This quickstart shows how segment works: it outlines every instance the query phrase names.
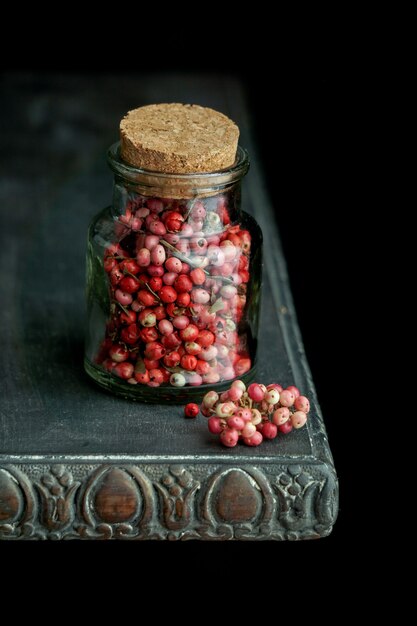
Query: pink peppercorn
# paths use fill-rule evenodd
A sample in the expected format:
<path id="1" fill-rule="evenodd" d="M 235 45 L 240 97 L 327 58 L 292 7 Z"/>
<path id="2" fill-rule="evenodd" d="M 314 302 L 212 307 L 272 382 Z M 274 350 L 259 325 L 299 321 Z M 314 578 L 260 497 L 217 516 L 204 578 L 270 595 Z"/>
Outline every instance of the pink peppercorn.
<path id="1" fill-rule="evenodd" d="M 174 330 L 174 326 L 173 325 L 169 320 L 165 319 L 162 320 L 158 322 L 158 328 L 162 335 L 167 335 L 171 334 Z"/>
<path id="2" fill-rule="evenodd" d="M 286 407 L 290 407 L 294 404 L 295 398 L 294 394 L 290 391 L 287 389 L 281 392 L 279 401 L 281 405 Z"/>
<path id="3" fill-rule="evenodd" d="M 245 423 L 243 419 L 236 415 L 233 415 L 227 419 L 227 425 L 229 428 L 233 428 L 239 431 L 243 430 Z"/>
<path id="4" fill-rule="evenodd" d="M 261 432 L 257 431 L 250 437 L 244 437 L 243 440 L 244 443 L 249 446 L 257 446 L 261 444 L 263 440 L 263 437 Z"/>
<path id="5" fill-rule="evenodd" d="M 296 410 L 298 410 L 302 411 L 307 414 L 310 410 L 310 403 L 307 397 L 301 395 L 295 399 L 294 406 Z"/>
<path id="6" fill-rule="evenodd" d="M 292 416 L 291 417 L 291 422 L 294 428 L 298 429 L 305 425 L 305 424 L 307 420 L 307 416 L 305 412 L 300 410 L 295 412 L 294 412 Z"/>
<path id="7" fill-rule="evenodd" d="M 287 390 L 293 393 L 295 398 L 297 398 L 300 396 L 300 392 L 298 388 L 296 386 L 292 385 L 287 387 Z"/>
<path id="8" fill-rule="evenodd" d="M 121 362 L 123 363 L 118 363 L 113 369 L 114 373 L 121 378 L 126 379 L 126 380 L 132 377 L 134 372 L 134 368 L 133 364 L 126 362 Z"/>
<path id="9" fill-rule="evenodd" d="M 222 430 L 220 434 L 220 439 L 223 445 L 227 447 L 235 447 L 237 444 L 239 436 L 239 434 L 237 430 L 233 429 L 225 428 L 227 429 Z"/>
<path id="10" fill-rule="evenodd" d="M 172 286 L 174 283 L 177 277 L 177 273 L 173 272 L 167 272 L 163 275 L 162 279 L 164 284 L 170 286 Z"/>
<path id="11" fill-rule="evenodd" d="M 206 279 L 206 275 L 204 271 L 200 268 L 194 268 L 190 273 L 190 277 L 194 285 L 203 285 Z"/>
<path id="12" fill-rule="evenodd" d="M 199 408 L 197 404 L 193 403 L 189 403 L 185 406 L 184 410 L 184 414 L 186 418 L 194 418 L 198 415 L 199 411 Z"/>
<path id="13" fill-rule="evenodd" d="M 138 265 L 142 267 L 146 267 L 150 265 L 151 259 L 150 251 L 146 248 L 141 248 L 138 253 L 136 258 Z"/>
<path id="14" fill-rule="evenodd" d="M 115 292 L 115 297 L 118 302 L 124 306 L 126 306 L 132 303 L 133 299 L 132 295 L 130 293 L 120 290 L 122 289 L 117 289 Z"/>
<path id="15" fill-rule="evenodd" d="M 260 402 L 263 400 L 264 396 L 265 395 L 263 390 L 260 386 L 260 385 L 256 383 L 252 383 L 248 388 L 248 393 L 250 398 L 256 402 Z"/>
<path id="16" fill-rule="evenodd" d="M 278 430 L 277 426 L 275 424 L 268 421 L 264 425 L 262 430 L 262 434 L 264 438 L 269 439 L 273 439 L 277 436 Z"/>
<path id="17" fill-rule="evenodd" d="M 165 267 L 168 272 L 172 272 L 178 274 L 181 272 L 182 268 L 182 263 L 179 258 L 173 257 L 169 257 L 165 262 Z"/>
<path id="18" fill-rule="evenodd" d="M 185 292 L 190 292 L 193 287 L 193 285 L 192 281 L 188 276 L 184 274 L 180 274 L 176 279 L 174 284 L 175 288 L 178 293 Z"/>
<path id="19" fill-rule="evenodd" d="M 278 430 L 283 434 L 287 434 L 291 432 L 293 430 L 293 426 L 290 419 L 284 423 L 278 426 Z"/>
<path id="20" fill-rule="evenodd" d="M 280 407 L 274 411 L 272 419 L 273 423 L 279 426 L 284 423 L 287 422 L 290 416 L 290 412 L 288 408 L 286 407 Z"/>
<path id="21" fill-rule="evenodd" d="M 118 362 L 122 362 L 128 359 L 129 355 L 129 351 L 118 345 L 117 345 L 110 347 L 109 354 L 110 356 L 113 361 Z"/>
<path id="22" fill-rule="evenodd" d="M 172 303 L 176 300 L 177 296 L 177 293 L 173 287 L 169 286 L 163 286 L 159 292 L 159 296 L 163 302 L 168 303 Z"/>

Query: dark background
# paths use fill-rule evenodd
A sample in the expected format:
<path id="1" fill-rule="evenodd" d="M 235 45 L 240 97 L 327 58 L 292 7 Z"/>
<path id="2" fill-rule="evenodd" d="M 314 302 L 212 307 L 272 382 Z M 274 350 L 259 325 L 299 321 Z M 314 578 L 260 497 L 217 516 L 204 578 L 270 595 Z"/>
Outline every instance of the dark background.
<path id="1" fill-rule="evenodd" d="M 116 559 L 129 555 L 135 562 L 138 558 L 193 566 L 196 552 L 202 560 L 199 567 L 216 562 L 260 562 L 274 566 L 281 558 L 290 572 L 309 562 L 329 572 L 340 559 L 347 565 L 354 557 L 352 551 L 369 532 L 366 517 L 357 515 L 358 497 L 355 465 L 348 439 L 362 416 L 352 412 L 352 396 L 356 387 L 361 364 L 351 373 L 358 346 L 357 323 L 362 314 L 358 253 L 361 243 L 357 211 L 351 192 L 355 170 L 351 157 L 351 137 L 354 102 L 360 95 L 360 85 L 330 63 L 331 53 L 316 56 L 307 49 L 299 64 L 294 62 L 289 48 L 283 56 L 281 46 L 269 37 L 268 48 L 259 49 L 259 43 L 246 41 L 228 51 L 226 58 L 222 52 L 229 41 L 224 37 L 216 37 L 216 51 L 203 39 L 189 36 L 186 45 L 164 39 L 163 33 L 157 32 L 157 44 L 166 46 L 166 57 L 162 63 L 149 55 L 149 42 L 138 43 L 137 56 L 132 55 L 132 47 L 117 55 L 108 35 L 101 40 L 96 32 L 89 43 L 85 36 L 78 56 L 72 54 L 78 46 L 76 34 L 71 42 L 71 53 L 57 55 L 55 46 L 62 44 L 56 31 L 48 39 L 49 50 L 42 51 L 34 47 L 24 59 L 16 59 L 10 52 L 3 58 L 4 72 L 33 72 L 42 76 L 51 70 L 65 75 L 75 73 L 129 73 L 140 78 L 142 71 L 202 72 L 235 74 L 244 84 L 250 108 L 253 126 L 284 246 L 295 304 L 307 354 L 324 416 L 339 478 L 341 498 L 339 518 L 330 537 L 318 542 L 303 542 L 299 544 L 242 544 L 214 545 L 203 544 L 100 545 L 90 542 L 88 546 L 48 545 L 47 549 L 67 560 L 77 559 L 84 552 L 97 559 L 103 553 Z M 39 558 L 45 554 L 45 544 L 1 545 L 1 554 L 29 554 Z"/>

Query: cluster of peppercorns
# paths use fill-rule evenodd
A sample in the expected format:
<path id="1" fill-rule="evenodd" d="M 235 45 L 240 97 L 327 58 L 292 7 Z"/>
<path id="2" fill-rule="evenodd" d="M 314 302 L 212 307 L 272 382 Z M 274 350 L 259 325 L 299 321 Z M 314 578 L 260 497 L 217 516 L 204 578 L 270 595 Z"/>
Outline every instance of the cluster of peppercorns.
<path id="1" fill-rule="evenodd" d="M 297 387 L 291 385 L 285 389 L 279 384 L 271 384 L 267 386 L 257 383 L 253 383 L 247 388 L 241 380 L 233 381 L 231 388 L 219 395 L 214 391 L 210 391 L 204 396 L 201 408 L 202 414 L 208 418 L 208 427 L 210 432 L 219 435 L 221 443 L 228 447 L 235 447 L 240 439 L 248 446 L 257 446 L 265 439 L 274 439 L 278 433 L 287 434 L 293 429 L 299 429 L 306 423 L 310 405 L 308 398 L 301 395 Z M 185 416 L 194 417 L 198 412 L 197 405 L 190 404 L 185 407 Z"/>
<path id="2" fill-rule="evenodd" d="M 205 204 L 201 200 L 185 201 L 138 196 L 131 201 L 118 223 L 118 243 L 107 248 L 104 259 L 104 268 L 108 275 L 111 299 L 111 317 L 108 322 L 105 337 L 96 360 L 103 368 L 131 384 L 145 384 L 155 388 L 165 383 L 176 386 L 209 384 L 241 376 L 251 368 L 246 335 L 237 328 L 244 314 L 249 270 L 251 235 L 238 224 L 232 224 L 226 205 L 226 197 L 222 195 Z"/>

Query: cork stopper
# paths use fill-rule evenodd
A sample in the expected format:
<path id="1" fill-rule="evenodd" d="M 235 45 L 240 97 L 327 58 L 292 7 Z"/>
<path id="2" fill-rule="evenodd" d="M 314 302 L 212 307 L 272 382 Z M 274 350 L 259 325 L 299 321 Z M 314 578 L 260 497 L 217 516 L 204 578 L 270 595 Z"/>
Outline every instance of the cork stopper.
<path id="1" fill-rule="evenodd" d="M 232 166 L 235 163 L 239 133 L 237 125 L 224 115 L 212 109 L 195 105 L 174 103 L 170 104 L 154 104 L 131 110 L 120 122 L 121 156 L 124 161 L 136 167 L 157 172 L 176 174 L 185 174 L 220 171 Z"/>

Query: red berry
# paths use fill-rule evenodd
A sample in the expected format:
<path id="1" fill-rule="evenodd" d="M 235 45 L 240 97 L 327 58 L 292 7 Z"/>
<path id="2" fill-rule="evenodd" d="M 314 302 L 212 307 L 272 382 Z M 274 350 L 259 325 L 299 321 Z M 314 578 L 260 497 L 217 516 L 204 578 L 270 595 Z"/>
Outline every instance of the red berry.
<path id="1" fill-rule="evenodd" d="M 171 350 L 176 348 L 181 345 L 181 341 L 176 332 L 174 332 L 170 334 L 162 337 L 161 342 L 167 350 Z"/>
<path id="2" fill-rule="evenodd" d="M 132 259 L 125 259 L 127 260 L 123 260 L 120 264 L 120 268 L 124 271 L 128 272 L 131 274 L 138 274 L 140 270 L 140 266 Z"/>
<path id="3" fill-rule="evenodd" d="M 120 281 L 123 277 L 124 276 L 122 271 L 120 270 L 119 266 L 114 266 L 110 272 L 110 281 L 113 286 L 114 286 L 120 282 Z"/>
<path id="4" fill-rule="evenodd" d="M 149 267 L 151 258 L 150 254 L 150 250 L 144 247 L 138 251 L 136 258 L 137 262 L 140 267 Z"/>
<path id="5" fill-rule="evenodd" d="M 283 434 L 287 434 L 291 432 L 293 430 L 293 426 L 290 419 L 289 420 L 282 424 L 278 426 L 278 430 Z"/>
<path id="6" fill-rule="evenodd" d="M 125 307 L 131 304 L 133 299 L 131 294 L 120 289 L 116 289 L 115 293 L 115 297 L 118 302 Z"/>
<path id="7" fill-rule="evenodd" d="M 295 397 L 293 393 L 287 389 L 283 390 L 280 394 L 280 398 L 279 403 L 280 401 L 281 406 L 287 407 L 291 407 L 294 403 L 295 399 Z"/>
<path id="8" fill-rule="evenodd" d="M 244 443 L 249 446 L 257 446 L 261 444 L 263 440 L 263 436 L 261 432 L 257 431 L 250 437 L 244 437 L 243 440 Z"/>
<path id="9" fill-rule="evenodd" d="M 273 423 L 279 426 L 287 422 L 290 417 L 290 412 L 288 408 L 286 407 L 280 407 L 274 411 L 272 419 Z"/>
<path id="10" fill-rule="evenodd" d="M 119 285 L 120 289 L 130 294 L 134 293 L 135 292 L 139 290 L 140 284 L 138 279 L 131 276 L 126 276 L 120 281 Z"/>
<path id="11" fill-rule="evenodd" d="M 151 263 L 154 265 L 158 266 L 162 266 L 164 263 L 166 259 L 166 254 L 165 249 L 162 245 L 158 244 L 154 248 L 151 253 Z"/>
<path id="12" fill-rule="evenodd" d="M 220 439 L 223 445 L 227 447 L 234 447 L 236 446 L 238 441 L 239 435 L 238 431 L 234 429 L 230 429 L 226 428 L 220 433 Z"/>
<path id="13" fill-rule="evenodd" d="M 266 422 L 265 422 L 263 426 L 262 433 L 263 437 L 269 439 L 273 439 L 277 436 L 278 428 L 274 423 L 268 421 Z"/>
<path id="14" fill-rule="evenodd" d="M 163 305 L 159 305 L 153 309 L 153 313 L 155 314 L 156 320 L 160 321 L 161 320 L 165 318 L 166 318 L 166 313 L 165 308 Z"/>
<path id="15" fill-rule="evenodd" d="M 127 327 L 122 329 L 121 334 L 121 338 L 123 342 L 129 345 L 135 344 L 138 340 L 140 336 L 140 332 L 137 324 L 132 324 Z"/>
<path id="16" fill-rule="evenodd" d="M 301 428 L 306 423 L 307 419 L 307 414 L 303 411 L 300 410 L 295 412 L 294 413 L 291 417 L 291 422 L 294 428 L 297 429 Z"/>
<path id="17" fill-rule="evenodd" d="M 298 398 L 300 396 L 300 392 L 298 388 L 296 386 L 292 385 L 287 387 L 287 390 L 293 393 L 295 397 L 296 398 Z"/>
<path id="18" fill-rule="evenodd" d="M 252 383 L 248 388 L 248 393 L 250 398 L 256 402 L 261 402 L 264 398 L 265 393 L 264 391 L 259 384 L 255 383 Z"/>
<path id="19" fill-rule="evenodd" d="M 157 359 L 147 359 L 145 356 L 143 360 L 144 362 L 144 364 L 147 370 L 156 369 L 159 367 L 159 360 Z"/>
<path id="20" fill-rule="evenodd" d="M 147 267 L 147 271 L 150 276 L 153 277 L 160 277 L 164 275 L 164 270 L 163 266 L 159 265 L 152 264 Z"/>
<path id="21" fill-rule="evenodd" d="M 185 329 L 180 330 L 180 336 L 183 341 L 196 341 L 197 338 L 199 333 L 199 330 L 197 326 L 193 324 L 189 324 Z"/>
<path id="22" fill-rule="evenodd" d="M 162 278 L 158 276 L 155 276 L 150 279 L 148 283 L 150 288 L 155 292 L 157 292 L 162 288 L 163 284 Z"/>
<path id="23" fill-rule="evenodd" d="M 115 258 L 111 256 L 109 256 L 105 258 L 103 266 L 104 266 L 104 270 L 108 273 L 112 270 L 117 266 L 117 262 Z"/>
<path id="24" fill-rule="evenodd" d="M 176 280 L 177 274 L 173 272 L 167 272 L 163 275 L 162 279 L 164 284 L 170 286 L 172 286 Z"/>
<path id="25" fill-rule="evenodd" d="M 249 371 L 251 367 L 251 360 L 248 358 L 240 358 L 237 362 L 235 366 L 235 370 L 236 376 L 241 376 L 245 373 Z"/>
<path id="26" fill-rule="evenodd" d="M 299 395 L 301 396 L 297 397 L 294 403 L 294 406 L 297 411 L 302 411 L 307 414 L 310 410 L 310 403 L 307 397 Z"/>
<path id="27" fill-rule="evenodd" d="M 127 312 L 123 311 L 121 313 L 119 318 L 122 323 L 128 325 L 136 322 L 136 313 L 132 310 L 128 310 Z"/>
<path id="28" fill-rule="evenodd" d="M 152 309 L 146 308 L 148 309 L 145 309 L 140 313 L 138 318 L 141 325 L 147 327 L 151 327 L 156 325 L 157 319 L 156 321 L 156 316 Z"/>
<path id="29" fill-rule="evenodd" d="M 201 347 L 198 343 L 194 342 L 186 342 L 184 347 L 187 353 L 193 355 L 197 355 L 201 352 L 202 348 Z"/>
<path id="30" fill-rule="evenodd" d="M 149 375 L 149 373 L 146 369 L 145 372 L 135 372 L 134 376 L 137 382 L 143 384 L 148 384 L 150 380 Z"/>
<path id="31" fill-rule="evenodd" d="M 190 215 L 193 220 L 199 219 L 203 220 L 206 216 L 206 210 L 203 203 L 200 201 L 196 201 L 193 206 L 190 212 Z"/>
<path id="32" fill-rule="evenodd" d="M 245 422 L 242 418 L 237 416 L 238 415 L 233 415 L 227 419 L 227 425 L 229 428 L 233 428 L 239 431 L 243 430 L 244 426 L 245 426 Z"/>
<path id="33" fill-rule="evenodd" d="M 256 431 L 256 426 L 250 422 L 246 422 L 244 427 L 242 430 L 242 436 L 245 437 L 251 437 Z"/>
<path id="34" fill-rule="evenodd" d="M 208 427 L 209 431 L 213 434 L 219 434 L 221 433 L 223 429 L 221 419 L 217 417 L 213 416 L 208 419 Z"/>
<path id="35" fill-rule="evenodd" d="M 164 381 L 164 376 L 161 370 L 159 369 L 153 369 L 149 371 L 149 376 L 150 380 L 148 384 L 148 386 L 153 387 L 157 387 L 161 385 Z"/>
<path id="36" fill-rule="evenodd" d="M 163 362 L 166 367 L 170 367 L 173 368 L 179 365 L 181 359 L 180 355 L 177 351 L 173 351 L 168 354 L 166 354 L 163 358 Z"/>
<path id="37" fill-rule="evenodd" d="M 187 376 L 187 383 L 191 386 L 200 386 L 203 382 L 202 376 L 197 373 L 192 372 L 192 373 Z"/>
<path id="38" fill-rule="evenodd" d="M 159 336 L 157 331 L 155 327 L 148 327 L 146 328 L 142 328 L 140 332 L 140 337 L 143 342 L 146 343 L 157 341 L 157 340 Z"/>
<path id="39" fill-rule="evenodd" d="M 215 340 L 215 336 L 211 331 L 205 330 L 201 330 L 198 334 L 197 338 L 196 339 L 197 343 L 202 347 L 207 347 L 213 344 Z"/>
<path id="40" fill-rule="evenodd" d="M 192 298 L 188 292 L 182 292 L 177 295 L 177 299 L 176 302 L 179 307 L 188 307 Z"/>
<path id="41" fill-rule="evenodd" d="M 174 327 L 172 323 L 168 320 L 166 319 L 162 319 L 158 324 L 158 328 L 159 332 L 163 335 L 168 335 L 173 333 L 174 331 Z"/>
<path id="42" fill-rule="evenodd" d="M 184 414 L 186 418 L 194 418 L 198 415 L 199 411 L 199 408 L 197 404 L 193 403 L 189 403 L 185 406 L 184 410 Z"/>
<path id="43" fill-rule="evenodd" d="M 202 269 L 200 268 L 194 268 L 190 273 L 190 277 L 194 285 L 203 285 L 206 279 L 206 275 Z"/>
<path id="44" fill-rule="evenodd" d="M 190 239 L 190 250 L 197 255 L 203 255 L 206 251 L 208 246 L 208 242 L 207 241 L 204 237 L 199 237 L 201 236 L 195 237 L 195 236 Z"/>
<path id="45" fill-rule="evenodd" d="M 115 345 L 110 348 L 109 352 L 109 356 L 110 356 L 112 360 L 118 363 L 125 361 L 129 358 L 129 351 L 119 345 Z"/>
<path id="46" fill-rule="evenodd" d="M 236 415 L 240 417 L 246 422 L 250 422 L 252 417 L 252 413 L 250 409 L 248 408 L 242 408 L 237 411 Z"/>
<path id="47" fill-rule="evenodd" d="M 113 373 L 122 378 L 127 380 L 133 376 L 134 368 L 133 364 L 128 362 L 121 362 L 123 363 L 118 363 L 113 369 Z"/>
<path id="48" fill-rule="evenodd" d="M 149 230 L 152 234 L 161 236 L 162 235 L 166 234 L 166 229 L 162 221 L 156 219 L 151 220 L 148 225 Z"/>
<path id="49" fill-rule="evenodd" d="M 203 360 L 197 359 L 197 364 L 195 369 L 196 373 L 202 376 L 206 374 L 210 371 L 210 367 L 209 363 Z"/>
<path id="50" fill-rule="evenodd" d="M 181 272 L 182 268 L 182 263 L 179 258 L 173 257 L 171 257 L 166 260 L 165 264 L 165 268 L 166 268 L 168 272 L 171 272 L 179 274 Z"/>
<path id="51" fill-rule="evenodd" d="M 159 296 L 163 302 L 168 303 L 172 303 L 176 300 L 177 296 L 177 293 L 173 287 L 168 286 L 164 285 L 161 289 L 159 293 Z"/>
<path id="52" fill-rule="evenodd" d="M 172 321 L 174 327 L 179 330 L 183 330 L 184 329 L 188 326 L 190 322 L 189 318 L 185 315 L 181 315 L 173 317 L 173 323 Z"/>
<path id="53" fill-rule="evenodd" d="M 160 370 L 162 373 L 163 379 L 163 383 L 169 383 L 171 375 L 171 372 L 170 372 L 164 368 L 160 368 Z"/>
<path id="54" fill-rule="evenodd" d="M 147 344 L 144 353 L 146 358 L 152 360 L 158 360 L 163 357 L 166 353 L 166 349 L 161 343 L 157 342 L 151 342 Z"/>
<path id="55" fill-rule="evenodd" d="M 185 369 L 189 371 L 194 371 L 197 364 L 197 359 L 194 355 L 185 354 L 181 359 L 181 366 Z"/>
<path id="56" fill-rule="evenodd" d="M 272 389 L 274 389 L 280 393 L 283 389 L 283 387 L 281 385 L 274 383 L 267 385 L 267 389 L 268 391 Z"/>
<path id="57" fill-rule="evenodd" d="M 175 288 L 178 293 L 189 292 L 191 291 L 193 287 L 193 283 L 191 279 L 187 275 L 183 274 L 180 274 L 176 279 L 174 285 Z"/>
<path id="58" fill-rule="evenodd" d="M 157 304 L 159 302 L 156 298 L 151 292 L 146 289 L 140 289 L 137 295 L 137 298 L 141 303 L 147 307 L 149 307 Z"/>

